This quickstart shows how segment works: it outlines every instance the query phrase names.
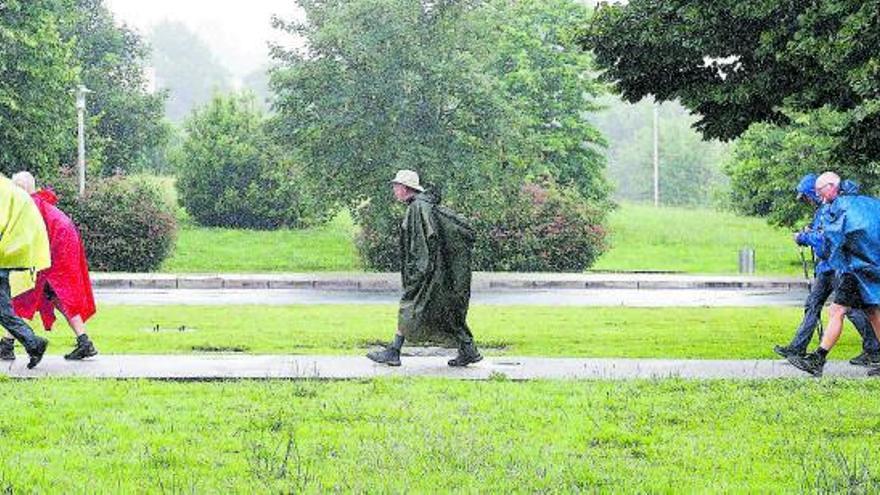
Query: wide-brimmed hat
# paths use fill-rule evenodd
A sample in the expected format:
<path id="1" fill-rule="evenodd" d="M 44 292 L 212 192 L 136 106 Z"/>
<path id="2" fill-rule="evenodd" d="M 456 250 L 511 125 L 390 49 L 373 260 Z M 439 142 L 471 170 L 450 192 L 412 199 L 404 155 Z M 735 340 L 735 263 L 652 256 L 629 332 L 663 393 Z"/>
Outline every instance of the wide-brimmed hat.
<path id="1" fill-rule="evenodd" d="M 404 169 L 398 171 L 395 176 L 391 181 L 391 183 L 401 184 L 409 188 L 421 192 L 425 190 L 420 184 L 419 174 L 414 171 Z"/>

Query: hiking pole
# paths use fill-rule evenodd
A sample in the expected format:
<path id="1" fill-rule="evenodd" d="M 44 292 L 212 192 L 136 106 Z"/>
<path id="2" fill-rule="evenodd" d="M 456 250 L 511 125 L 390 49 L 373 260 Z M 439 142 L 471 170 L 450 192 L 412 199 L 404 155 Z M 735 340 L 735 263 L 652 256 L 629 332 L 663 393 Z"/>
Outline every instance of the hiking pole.
<path id="1" fill-rule="evenodd" d="M 812 283 L 808 272 L 808 268 L 803 246 L 799 246 L 799 253 L 802 263 L 803 271 L 806 282 L 807 281 L 809 290 L 812 291 Z M 822 321 L 821 308 L 820 308 L 817 327 L 816 327 L 820 342 L 823 336 L 824 330 Z M 811 247 L 811 259 L 815 267 L 815 254 Z"/>
<path id="2" fill-rule="evenodd" d="M 821 309 L 819 313 L 818 323 L 818 327 L 817 329 L 820 343 L 824 333 L 824 330 L 822 318 L 822 314 Z M 817 265 L 815 250 L 811 245 L 810 249 L 811 255 L 811 261 L 815 271 L 816 263 Z M 824 309 L 824 302 L 823 307 Z"/>

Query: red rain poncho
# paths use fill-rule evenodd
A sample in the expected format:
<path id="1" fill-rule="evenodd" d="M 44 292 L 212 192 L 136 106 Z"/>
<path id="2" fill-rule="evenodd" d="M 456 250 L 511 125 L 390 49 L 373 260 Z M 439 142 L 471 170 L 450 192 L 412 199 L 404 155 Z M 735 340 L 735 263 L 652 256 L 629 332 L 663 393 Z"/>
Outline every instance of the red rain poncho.
<path id="1" fill-rule="evenodd" d="M 13 303 L 16 313 L 23 318 L 32 319 L 35 313 L 39 311 L 45 329 L 50 331 L 55 321 L 55 307 L 47 292 L 47 284 L 56 295 L 58 307 L 67 317 L 79 316 L 86 322 L 96 311 L 89 274 L 85 250 L 76 227 L 70 218 L 55 206 L 58 200 L 56 195 L 50 190 L 40 190 L 31 195 L 46 223 L 51 253 L 51 267 L 38 273 L 35 288 L 14 298 Z"/>

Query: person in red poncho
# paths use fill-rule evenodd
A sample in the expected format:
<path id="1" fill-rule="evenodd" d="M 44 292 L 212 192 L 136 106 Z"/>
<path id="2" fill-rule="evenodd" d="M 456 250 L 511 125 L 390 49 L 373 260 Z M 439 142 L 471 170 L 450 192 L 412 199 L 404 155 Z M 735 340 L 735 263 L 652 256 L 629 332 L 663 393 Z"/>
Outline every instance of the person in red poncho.
<path id="1" fill-rule="evenodd" d="M 64 315 L 76 336 L 76 346 L 72 352 L 64 356 L 67 360 L 79 360 L 97 355 L 97 351 L 86 333 L 85 322 L 96 312 L 84 246 L 76 227 L 70 218 L 55 206 L 59 198 L 50 190 L 36 190 L 34 177 L 28 172 L 19 172 L 12 177 L 13 182 L 30 194 L 37 206 L 47 227 L 51 256 L 51 267 L 38 272 L 34 289 L 23 293 L 13 299 L 13 305 L 16 313 L 23 318 L 32 319 L 35 313 L 39 312 L 45 329 L 50 331 L 55 321 L 55 308 Z M 0 358 L 8 359 L 10 354 L 13 359 L 11 342 L 4 338 L 0 350 L 7 351 Z"/>

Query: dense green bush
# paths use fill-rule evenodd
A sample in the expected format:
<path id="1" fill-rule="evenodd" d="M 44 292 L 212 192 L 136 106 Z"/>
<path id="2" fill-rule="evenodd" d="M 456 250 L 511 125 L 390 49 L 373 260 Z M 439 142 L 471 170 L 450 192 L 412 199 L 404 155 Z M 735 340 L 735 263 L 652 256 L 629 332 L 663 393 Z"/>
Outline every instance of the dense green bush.
<path id="1" fill-rule="evenodd" d="M 300 226 L 308 223 L 315 217 L 306 213 L 314 210 L 297 185 L 297 179 L 300 175 L 294 164 L 284 157 L 279 147 L 270 139 L 263 113 L 256 105 L 251 94 L 226 96 L 216 96 L 206 106 L 196 110 L 186 124 L 187 135 L 180 158 L 177 186 L 182 204 L 197 223 L 207 226 L 262 229 Z"/>
<path id="2" fill-rule="evenodd" d="M 606 247 L 604 222 L 606 214 L 599 208 L 590 206 L 572 188 L 562 189 L 549 179 L 536 183 L 531 183 L 507 194 L 490 194 L 482 197 L 479 204 L 471 203 L 461 206 L 453 204 L 448 205 L 470 218 L 476 234 L 472 269 L 488 271 L 582 271 L 592 265 Z M 364 265 L 380 270 L 399 270 L 398 240 L 401 220 L 404 214 L 403 205 L 394 206 L 395 200 L 389 195 L 386 201 L 369 201 L 356 210 L 355 215 L 361 229 L 356 240 Z"/>
<path id="3" fill-rule="evenodd" d="M 853 162 L 839 160 L 836 151 L 841 144 L 840 131 L 847 121 L 846 114 L 825 108 L 807 113 L 790 112 L 791 123 L 783 126 L 764 123 L 753 124 L 733 146 L 733 152 L 724 167 L 731 178 L 730 202 L 735 211 L 746 215 L 763 216 L 772 224 L 791 227 L 807 220 L 813 211 L 795 200 L 794 188 L 805 174 L 833 170 L 846 179 L 852 179 L 860 184 L 864 194 L 876 194 L 880 189 L 880 169 L 875 166 L 866 166 Z"/>
<path id="4" fill-rule="evenodd" d="M 521 190 L 500 208 L 475 213 L 474 227 L 477 231 L 474 262 L 476 269 L 488 271 L 519 271 L 580 272 L 591 266 L 606 249 L 605 241 L 606 231 L 604 227 L 605 212 L 587 203 L 573 190 L 560 188 L 548 180 L 538 183 L 524 185 Z"/>
<path id="5" fill-rule="evenodd" d="M 77 197 L 73 175 L 66 171 L 52 186 L 60 198 L 59 207 L 71 217 L 77 226 L 84 242 L 91 269 L 101 271 L 143 272 L 156 270 L 169 255 L 174 245 L 177 223 L 171 207 L 166 201 L 158 186 L 144 181 L 117 176 L 89 181 L 84 197 Z"/>

